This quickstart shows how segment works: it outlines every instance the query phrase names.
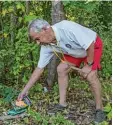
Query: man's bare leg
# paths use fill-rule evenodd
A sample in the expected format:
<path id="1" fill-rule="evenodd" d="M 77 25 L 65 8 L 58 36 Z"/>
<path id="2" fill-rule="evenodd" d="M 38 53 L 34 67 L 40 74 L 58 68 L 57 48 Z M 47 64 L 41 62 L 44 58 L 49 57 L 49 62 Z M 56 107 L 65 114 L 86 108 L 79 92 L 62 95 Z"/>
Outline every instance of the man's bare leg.
<path id="1" fill-rule="evenodd" d="M 95 100 L 96 105 L 96 109 L 101 109 L 102 111 L 103 107 L 102 102 L 101 89 L 101 85 L 97 75 L 97 71 L 95 69 L 94 71 L 90 71 L 92 72 L 87 76 L 87 80 L 89 81 L 91 89 L 93 93 Z"/>
<path id="2" fill-rule="evenodd" d="M 64 63 L 60 63 L 57 69 L 58 74 L 58 78 L 59 90 L 60 98 L 59 102 L 61 105 L 66 106 L 67 105 L 66 100 L 66 95 L 68 84 L 68 76 L 69 68 L 70 68 L 68 64 Z"/>

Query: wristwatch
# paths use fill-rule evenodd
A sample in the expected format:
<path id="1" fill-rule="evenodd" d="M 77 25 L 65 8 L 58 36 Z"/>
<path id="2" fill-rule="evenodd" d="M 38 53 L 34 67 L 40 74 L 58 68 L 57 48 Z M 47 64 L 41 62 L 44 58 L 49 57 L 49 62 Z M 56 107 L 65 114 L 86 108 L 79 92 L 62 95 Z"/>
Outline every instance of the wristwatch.
<path id="1" fill-rule="evenodd" d="M 92 66 L 94 63 L 95 62 L 87 62 L 88 66 Z"/>

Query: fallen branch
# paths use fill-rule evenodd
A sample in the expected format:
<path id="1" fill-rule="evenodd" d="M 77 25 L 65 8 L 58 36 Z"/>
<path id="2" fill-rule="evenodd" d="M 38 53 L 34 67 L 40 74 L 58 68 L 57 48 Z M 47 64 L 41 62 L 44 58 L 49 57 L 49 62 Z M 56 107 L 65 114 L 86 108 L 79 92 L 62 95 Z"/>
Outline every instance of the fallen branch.
<path id="1" fill-rule="evenodd" d="M 79 71 L 81 71 L 81 69 L 73 66 L 69 66 L 73 69 Z"/>
<path id="2" fill-rule="evenodd" d="M 9 115 L 4 116 L 0 116 L 0 121 L 6 121 L 4 120 L 14 119 L 21 118 L 28 117 L 28 114 L 24 113 L 21 114 L 13 116 Z"/>
<path id="3" fill-rule="evenodd" d="M 71 68 L 80 72 L 81 70 L 81 69 L 76 67 L 71 64 L 72 63 L 66 62 L 64 60 L 64 63 L 69 65 L 70 67 Z"/>

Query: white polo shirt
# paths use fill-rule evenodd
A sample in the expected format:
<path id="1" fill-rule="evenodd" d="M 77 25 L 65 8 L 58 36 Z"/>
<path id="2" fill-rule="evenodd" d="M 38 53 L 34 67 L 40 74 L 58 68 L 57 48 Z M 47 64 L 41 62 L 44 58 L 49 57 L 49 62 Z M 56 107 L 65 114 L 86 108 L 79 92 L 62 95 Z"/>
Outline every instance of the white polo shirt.
<path id="1" fill-rule="evenodd" d="M 92 42 L 95 42 L 96 36 L 96 32 L 92 31 L 92 30 L 81 25 L 71 21 L 64 20 L 60 22 L 52 26 L 51 26 L 55 34 L 56 40 L 57 40 L 57 44 L 50 44 L 45 46 L 43 45 L 41 46 L 39 62 L 38 63 L 38 67 L 40 68 L 44 68 L 50 61 L 54 54 L 54 50 L 55 51 L 59 53 L 63 53 L 69 55 L 73 57 L 82 58 L 82 57 L 86 57 L 87 55 L 86 51 Z"/>

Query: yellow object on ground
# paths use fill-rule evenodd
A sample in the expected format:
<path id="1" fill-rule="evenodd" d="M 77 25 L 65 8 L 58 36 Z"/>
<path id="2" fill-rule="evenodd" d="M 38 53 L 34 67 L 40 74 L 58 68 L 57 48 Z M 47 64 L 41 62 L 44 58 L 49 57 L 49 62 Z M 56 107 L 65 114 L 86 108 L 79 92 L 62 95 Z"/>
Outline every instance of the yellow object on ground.
<path id="1" fill-rule="evenodd" d="M 16 106 L 20 107 L 24 107 L 28 105 L 23 102 L 25 101 L 16 101 L 15 105 L 16 103 Z"/>

